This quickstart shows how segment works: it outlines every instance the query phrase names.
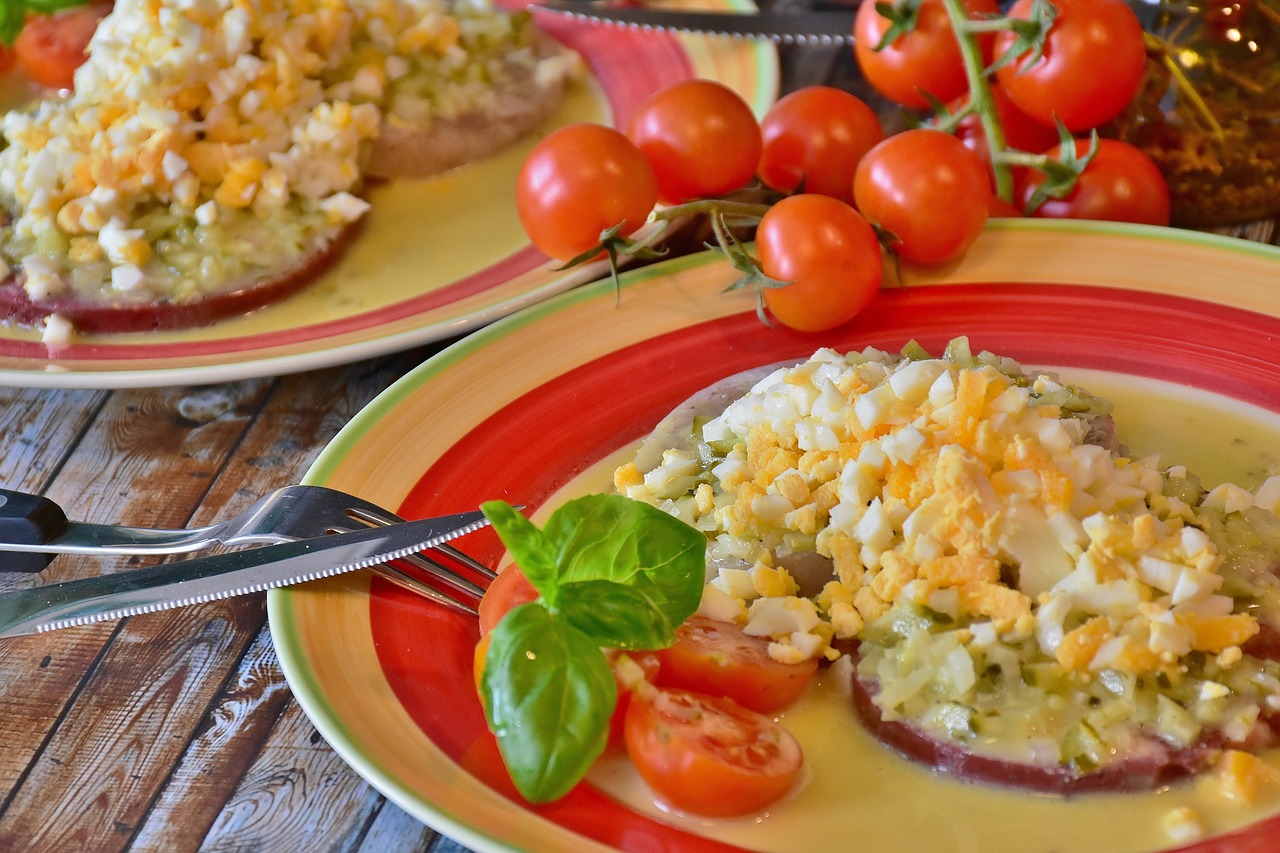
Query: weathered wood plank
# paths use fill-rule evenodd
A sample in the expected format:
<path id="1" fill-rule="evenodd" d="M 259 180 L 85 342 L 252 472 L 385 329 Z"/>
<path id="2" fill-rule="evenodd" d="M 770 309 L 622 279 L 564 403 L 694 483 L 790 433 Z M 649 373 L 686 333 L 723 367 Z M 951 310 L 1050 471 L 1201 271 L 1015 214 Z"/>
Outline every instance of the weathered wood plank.
<path id="1" fill-rule="evenodd" d="M 0 477 L 0 484 L 8 488 L 30 491 L 42 490 L 76 442 L 80 433 L 110 395 L 104 391 L 81 391 L 51 392 L 34 389 L 0 388 Z"/>
<path id="2" fill-rule="evenodd" d="M 97 815 L 110 826 L 117 818 L 126 827 L 138 818 L 138 806 L 108 795 L 88 809 L 76 799 L 77 787 L 92 783 L 96 773 L 115 780 L 154 776 L 150 767 L 103 768 L 101 760 L 147 760 L 152 755 L 131 741 L 126 752 L 108 749 L 94 738 L 124 722 L 111 715 L 120 712 L 140 726 L 137 737 L 151 736 L 143 721 L 163 720 L 174 702 L 190 701 L 191 691 L 182 678 L 199 672 L 210 658 L 205 648 L 234 641 L 209 628 L 211 608 L 202 621 L 191 613 L 147 617 L 125 628 L 119 653 L 106 647 L 117 629 L 113 624 L 53 633 L 6 643 L 0 658 L 0 698 L 25 692 L 37 684 L 41 714 L 19 702 L 0 702 L 0 730 L 9 734 L 0 748 L 0 781 L 7 783 L 9 806 L 0 818 L 0 849 L 22 849 L 18 841 L 49 821 L 49 815 L 69 816 L 78 811 L 106 810 Z M 231 404 L 217 417 L 202 423 L 185 415 L 190 391 L 181 388 L 114 392 L 86 424 L 46 492 L 74 517 L 94 521 L 184 525 L 215 474 L 234 451 L 271 383 L 256 381 L 223 386 Z M 38 577 L 24 576 L 9 583 L 50 582 L 129 567 L 130 561 L 61 557 Z M 103 692 L 101 702 L 94 699 L 103 684 L 113 684 L 122 667 L 132 673 L 119 682 L 134 693 Z M 167 672 L 166 693 L 155 693 L 155 678 Z M 173 650 L 186 648 L 191 659 L 175 659 Z M 182 638 L 171 633 L 183 623 L 188 626 Z M 135 716 L 140 706 L 150 707 L 147 715 Z M 99 661 L 107 661 L 100 674 L 93 669 Z M 68 840 L 78 838 L 78 825 Z"/>
<path id="3" fill-rule="evenodd" d="M 216 819 L 289 698 L 267 632 L 262 629 L 232 675 L 227 692 L 218 697 L 139 830 L 135 849 L 158 850 L 193 849 Z M 239 511 L 263 493 L 300 479 L 315 457 L 339 429 L 377 393 L 419 360 L 413 355 L 372 364 L 360 364 L 282 380 L 267 401 L 200 508 L 194 522 L 204 524 Z"/>
<path id="4" fill-rule="evenodd" d="M 290 702 L 270 738 L 204 840 L 200 851 L 299 850 L 346 851 L 356 844 L 382 803 L 382 799 L 326 745 L 297 704 Z"/>
<path id="5" fill-rule="evenodd" d="M 392 851 L 415 851 L 438 850 L 433 844 L 437 844 L 441 838 L 436 832 L 409 815 L 393 803 L 384 801 L 367 833 L 353 853 L 388 853 Z"/>

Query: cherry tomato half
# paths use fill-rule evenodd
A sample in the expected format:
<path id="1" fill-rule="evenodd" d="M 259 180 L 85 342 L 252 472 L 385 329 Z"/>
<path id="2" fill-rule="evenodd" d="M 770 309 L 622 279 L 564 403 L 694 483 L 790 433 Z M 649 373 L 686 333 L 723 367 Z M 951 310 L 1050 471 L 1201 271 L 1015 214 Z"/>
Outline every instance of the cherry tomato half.
<path id="1" fill-rule="evenodd" d="M 520 569 L 513 564 L 502 570 L 492 582 L 481 599 L 478 606 L 479 626 L 482 635 L 488 634 L 509 611 L 522 604 L 536 600 L 539 594 Z"/>
<path id="2" fill-rule="evenodd" d="M 601 231 L 620 225 L 622 237 L 632 233 L 643 224 L 658 199 L 655 174 L 640 150 L 622 132 L 597 124 L 581 123 L 561 127 L 540 141 L 525 160 L 517 177 L 516 196 L 517 212 L 525 232 L 537 248 L 554 259 L 569 260 L 599 244 Z"/>
<path id="3" fill-rule="evenodd" d="M 654 688 L 634 694 L 624 723 L 627 753 L 642 779 L 664 800 L 677 810 L 707 816 L 736 816 L 758 812 L 780 799 L 794 786 L 804 763 L 799 744 L 787 730 L 766 716 L 745 709 L 728 699 Z"/>
<path id="4" fill-rule="evenodd" d="M 757 251 L 762 270 L 767 276 L 790 284 L 764 290 L 763 298 L 770 312 L 786 326 L 802 331 L 822 331 L 843 324 L 858 314 L 874 298 L 883 277 L 883 257 L 875 231 L 860 214 L 849 205 L 826 195 L 802 194 L 783 199 L 771 207 L 762 218 L 756 233 Z"/>
<path id="5" fill-rule="evenodd" d="M 1053 0 L 1058 14 L 1047 34 L 1042 58 L 1032 63 L 1029 53 L 997 70 L 997 80 L 1021 111 L 1041 122 L 1053 127 L 1057 118 L 1073 133 L 1093 128 L 1115 117 L 1134 97 L 1142 81 L 1147 58 L 1141 22 L 1123 0 Z M 996 55 L 1002 55 L 1012 48 L 1016 36 L 1010 31 L 1002 31 L 996 38 Z M 1033 0 L 1017 0 L 1008 12 L 1010 17 L 1028 19 Z"/>
<path id="6" fill-rule="evenodd" d="M 100 21 L 111 11 L 112 4 L 100 2 L 62 10 L 50 15 L 35 14 L 28 17 L 14 45 L 14 53 L 18 63 L 29 78 L 40 85 L 52 88 L 72 88 L 75 70 L 87 59 L 86 49 Z"/>
<path id="7" fill-rule="evenodd" d="M 1101 139 L 1094 158 L 1078 178 L 1073 191 L 1063 199 L 1049 199 L 1033 213 L 1036 217 L 1086 219 L 1168 225 L 1170 221 L 1170 196 L 1167 182 L 1152 160 L 1141 149 L 1119 140 Z M 1016 195 L 1025 210 L 1035 190 L 1044 180 L 1043 173 L 1028 169 L 1021 177 Z M 1074 140 L 1075 150 L 1082 156 L 1088 150 L 1089 140 Z M 1050 151 L 1051 158 L 1060 159 L 1061 146 Z"/>
<path id="8" fill-rule="evenodd" d="M 723 195 L 746 185 L 754 177 L 761 150 L 760 127 L 749 105 L 737 93 L 720 83 L 708 80 L 696 79 L 677 83 L 656 93 L 639 106 L 628 124 L 627 134 L 648 160 L 656 176 L 659 198 L 666 203 L 677 204 L 701 197 Z"/>
<path id="9" fill-rule="evenodd" d="M 929 95 L 941 102 L 946 102 L 966 92 L 968 85 L 959 46 L 942 0 L 919 0 L 915 28 L 899 36 L 879 51 L 875 49 L 893 25 L 876 8 L 876 2 L 864 2 L 859 6 L 854 25 L 854 51 L 859 67 L 867 81 L 879 92 L 891 100 L 908 107 L 920 109 L 931 107 Z M 993 14 L 997 12 L 997 0 L 964 0 L 970 18 L 977 14 Z M 989 34 L 979 37 L 985 61 L 989 64 L 993 39 Z M 897 5 L 906 8 L 913 0 L 901 1 Z"/>
<path id="10" fill-rule="evenodd" d="M 763 148 L 758 171 L 761 180 L 770 187 L 790 193 L 802 187 L 804 192 L 815 193 L 850 201 L 853 172 L 862 156 L 885 136 L 880 120 L 874 111 L 856 96 L 834 87 L 812 86 L 797 90 L 780 99 L 766 114 L 762 122 Z"/>
<path id="11" fill-rule="evenodd" d="M 639 676 L 645 684 L 651 684 L 657 674 L 660 664 L 657 655 L 651 652 L 630 652 L 618 654 L 611 664 L 618 692 L 617 704 L 610 719 L 608 741 L 610 748 L 625 749 L 625 717 L 636 689 L 644 690 L 644 684 L 629 679 Z M 626 675 L 622 674 L 623 666 L 631 670 Z"/>
<path id="12" fill-rule="evenodd" d="M 923 264 L 938 264 L 958 257 L 973 243 L 985 224 L 992 190 L 988 166 L 956 137 L 935 130 L 915 129 L 891 136 L 864 156 L 854 179 L 855 204 L 865 217 L 893 235 L 889 246 L 905 260 Z"/>
<path id="13" fill-rule="evenodd" d="M 737 624 L 693 616 L 677 629 L 675 645 L 656 651 L 659 665 L 655 682 L 658 686 L 681 689 L 730 698 L 748 709 L 768 714 L 780 711 L 795 701 L 808 685 L 819 664 L 816 659 L 797 664 L 780 663 L 768 655 L 768 640 L 747 635 Z"/>

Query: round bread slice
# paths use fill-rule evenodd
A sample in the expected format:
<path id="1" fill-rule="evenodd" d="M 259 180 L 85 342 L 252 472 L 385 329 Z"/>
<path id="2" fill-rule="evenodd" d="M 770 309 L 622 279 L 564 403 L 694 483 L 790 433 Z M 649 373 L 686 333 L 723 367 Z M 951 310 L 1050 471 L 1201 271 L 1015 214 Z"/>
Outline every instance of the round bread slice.
<path id="1" fill-rule="evenodd" d="M 384 121 L 382 129 L 371 145 L 364 172 L 368 177 L 380 179 L 426 178 L 486 158 L 508 147 L 550 118 L 559 107 L 565 94 L 565 74 L 538 75 L 537 65 L 511 58 L 504 63 L 504 81 L 495 93 L 495 100 L 484 109 L 468 112 L 452 118 L 434 118 L 423 124 L 410 123 L 391 114 Z M 533 54 L 538 61 L 567 55 L 565 49 L 547 34 L 534 30 L 532 46 Z"/>
<path id="2" fill-rule="evenodd" d="M 345 226 L 336 234 L 317 241 L 313 247 L 284 269 L 260 272 L 230 284 L 224 289 L 194 299 L 182 300 L 112 301 L 88 299 L 72 294 L 64 294 L 42 299 L 32 299 L 24 287 L 24 276 L 19 268 L 0 284 L 0 314 L 19 324 L 39 325 L 53 315 L 61 317 L 79 332 L 97 334 L 113 334 L 194 328 L 245 314 L 291 295 L 305 287 L 340 258 L 362 227 L 359 221 Z"/>

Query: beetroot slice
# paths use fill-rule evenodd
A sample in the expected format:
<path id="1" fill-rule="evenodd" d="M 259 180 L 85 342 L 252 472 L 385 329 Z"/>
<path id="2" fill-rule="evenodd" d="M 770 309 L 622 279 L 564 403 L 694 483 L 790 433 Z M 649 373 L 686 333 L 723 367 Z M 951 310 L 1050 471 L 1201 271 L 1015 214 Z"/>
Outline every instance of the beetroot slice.
<path id="1" fill-rule="evenodd" d="M 186 301 L 108 302 L 88 300 L 72 295 L 61 295 L 48 299 L 32 300 L 15 274 L 0 283 L 0 316 L 18 324 L 33 325 L 41 323 L 51 314 L 62 315 L 78 332 L 107 334 L 185 329 L 202 326 L 247 313 L 290 296 L 315 280 L 343 255 L 361 227 L 359 222 L 344 227 L 330 240 L 311 249 L 291 265 L 275 273 L 253 276 L 224 290 Z"/>
<path id="2" fill-rule="evenodd" d="M 958 743 L 938 737 L 905 720 L 885 721 L 873 699 L 878 689 L 876 682 L 862 679 L 854 674 L 852 678 L 852 703 L 859 718 L 873 736 L 902 755 L 939 773 L 959 779 L 1032 791 L 1066 795 L 1085 793 L 1155 790 L 1207 770 L 1223 748 L 1235 748 L 1253 752 L 1275 745 L 1280 722 L 1274 715 L 1257 724 L 1245 742 L 1229 742 L 1218 732 L 1208 732 L 1196 743 L 1186 748 L 1176 748 L 1154 736 L 1144 739 L 1140 755 L 1115 761 L 1094 771 L 1082 772 L 1067 766 L 1024 763 L 975 754 Z M 1280 650 L 1279 644 L 1267 651 Z"/>

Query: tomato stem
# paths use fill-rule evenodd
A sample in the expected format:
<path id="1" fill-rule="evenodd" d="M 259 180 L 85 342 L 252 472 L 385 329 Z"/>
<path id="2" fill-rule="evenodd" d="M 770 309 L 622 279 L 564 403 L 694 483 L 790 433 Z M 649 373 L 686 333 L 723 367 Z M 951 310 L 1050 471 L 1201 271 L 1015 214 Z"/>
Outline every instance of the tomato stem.
<path id="1" fill-rule="evenodd" d="M 758 203 L 733 201 L 721 199 L 702 199 L 657 210 L 650 216 L 653 221 L 665 221 L 687 216 L 703 214 L 758 219 L 769 210 L 770 205 Z"/>
<path id="2" fill-rule="evenodd" d="M 970 21 L 963 0 L 942 0 L 958 43 L 969 87 L 969 107 L 979 118 L 991 156 L 991 164 L 996 194 L 1006 202 L 1012 202 L 1013 194 L 1012 171 L 999 155 L 1006 151 L 1007 145 L 1002 125 L 997 116 L 987 77 L 987 71 L 979 42 L 972 27 L 976 22 Z"/>

